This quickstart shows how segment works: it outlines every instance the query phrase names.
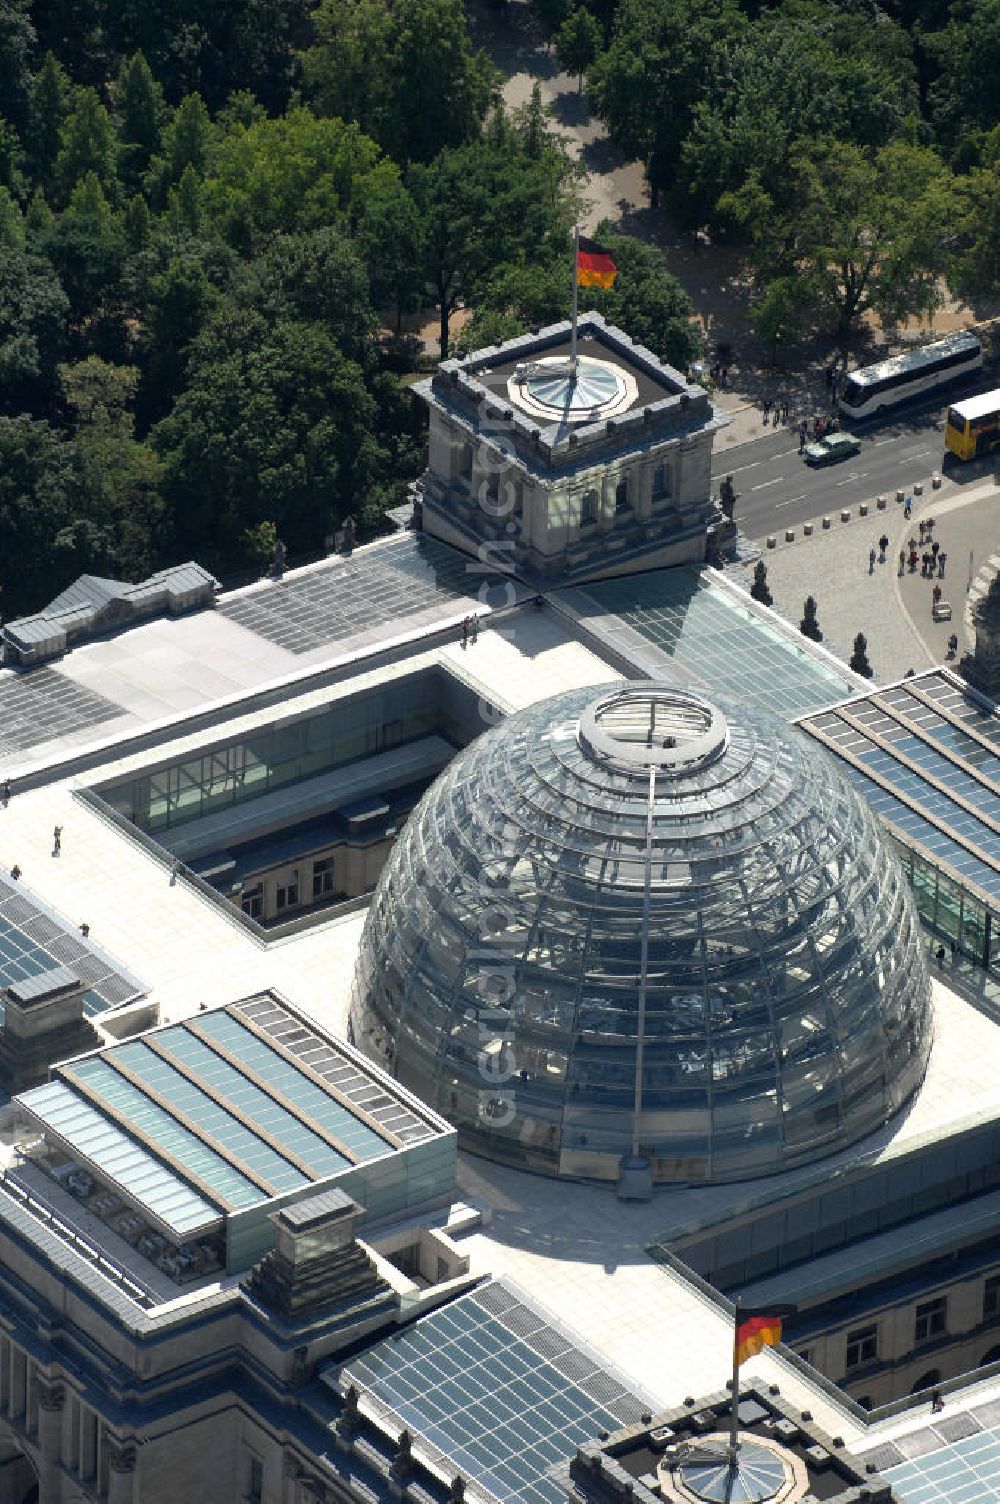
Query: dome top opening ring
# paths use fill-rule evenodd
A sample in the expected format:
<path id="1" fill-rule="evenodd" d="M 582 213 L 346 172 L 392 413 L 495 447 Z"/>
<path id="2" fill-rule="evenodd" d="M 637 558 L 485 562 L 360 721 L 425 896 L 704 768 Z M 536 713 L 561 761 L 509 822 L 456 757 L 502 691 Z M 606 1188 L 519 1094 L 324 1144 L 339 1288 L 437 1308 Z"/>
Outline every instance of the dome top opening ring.
<path id="1" fill-rule="evenodd" d="M 679 689 L 644 686 L 626 687 L 587 705 L 580 717 L 578 736 L 581 747 L 595 762 L 609 764 L 634 776 L 646 776 L 652 768 L 676 778 L 710 765 L 725 751 L 729 740 L 729 725 L 719 710 L 703 698 Z"/>

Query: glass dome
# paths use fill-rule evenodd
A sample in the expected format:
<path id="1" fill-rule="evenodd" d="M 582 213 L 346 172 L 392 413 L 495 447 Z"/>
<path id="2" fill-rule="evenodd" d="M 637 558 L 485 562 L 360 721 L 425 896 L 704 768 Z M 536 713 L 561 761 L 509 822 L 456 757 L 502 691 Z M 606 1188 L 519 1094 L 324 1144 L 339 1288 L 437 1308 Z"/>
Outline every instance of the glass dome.
<path id="1" fill-rule="evenodd" d="M 756 710 L 726 706 L 661 684 L 573 690 L 516 714 L 459 754 L 417 806 L 384 869 L 364 929 L 352 994 L 351 1035 L 360 1046 L 456 1125 L 465 1148 L 541 1171 L 577 1178 L 615 1179 L 632 1156 L 646 1156 L 657 1181 L 730 1181 L 774 1172 L 825 1156 L 885 1123 L 921 1081 L 931 1041 L 930 987 L 914 910 L 900 867 L 871 812 L 822 749 Z"/>

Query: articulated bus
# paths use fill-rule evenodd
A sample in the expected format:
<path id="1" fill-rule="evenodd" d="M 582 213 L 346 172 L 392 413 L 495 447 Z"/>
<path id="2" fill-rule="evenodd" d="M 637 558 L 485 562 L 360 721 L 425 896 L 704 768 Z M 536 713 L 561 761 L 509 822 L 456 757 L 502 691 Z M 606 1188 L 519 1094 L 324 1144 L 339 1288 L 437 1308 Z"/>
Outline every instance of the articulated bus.
<path id="1" fill-rule="evenodd" d="M 945 432 L 945 448 L 962 460 L 970 460 L 986 453 L 1000 445 L 1000 388 L 954 403 L 948 410 Z"/>
<path id="2" fill-rule="evenodd" d="M 982 366 L 982 347 L 978 336 L 970 332 L 960 332 L 873 365 L 847 373 L 839 387 L 837 399 L 839 410 L 848 418 L 864 418 L 979 370 Z"/>

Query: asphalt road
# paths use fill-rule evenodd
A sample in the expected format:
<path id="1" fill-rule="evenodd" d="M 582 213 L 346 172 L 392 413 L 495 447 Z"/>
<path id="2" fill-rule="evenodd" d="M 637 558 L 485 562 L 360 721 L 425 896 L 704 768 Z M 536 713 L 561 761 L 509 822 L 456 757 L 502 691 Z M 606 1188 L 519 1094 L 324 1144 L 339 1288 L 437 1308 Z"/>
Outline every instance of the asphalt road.
<path id="1" fill-rule="evenodd" d="M 785 427 L 716 456 L 713 466 L 713 492 L 725 475 L 732 475 L 738 496 L 735 519 L 746 537 L 757 541 L 776 531 L 850 507 L 884 493 L 892 496 L 899 487 L 909 492 L 915 482 L 928 482 L 932 471 L 944 471 L 951 480 L 965 482 L 985 477 L 992 469 L 990 460 L 963 465 L 949 456 L 945 465 L 944 430 L 945 400 L 938 394 L 931 405 L 863 423 L 851 423 L 850 428 L 862 441 L 861 453 L 824 467 L 812 468 L 798 453 L 797 430 Z M 984 389 L 981 375 L 972 390 Z M 954 401 L 955 389 L 947 395 Z"/>

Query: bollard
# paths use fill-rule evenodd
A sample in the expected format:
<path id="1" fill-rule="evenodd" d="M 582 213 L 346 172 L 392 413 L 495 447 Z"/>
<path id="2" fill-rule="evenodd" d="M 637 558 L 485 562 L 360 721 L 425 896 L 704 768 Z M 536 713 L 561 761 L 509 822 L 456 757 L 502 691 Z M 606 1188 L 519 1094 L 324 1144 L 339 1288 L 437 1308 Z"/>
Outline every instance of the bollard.
<path id="1" fill-rule="evenodd" d="M 876 499 L 876 506 L 878 510 L 885 510 L 887 505 L 887 498 L 884 496 L 878 496 Z"/>
<path id="2" fill-rule="evenodd" d="M 845 523 L 851 521 L 851 514 L 850 510 L 842 510 L 840 514 L 840 520 Z"/>
<path id="3" fill-rule="evenodd" d="M 824 516 L 822 520 L 822 528 L 827 531 L 831 526 L 831 518 L 828 516 Z"/>
<path id="4" fill-rule="evenodd" d="M 785 532 L 785 542 L 794 542 L 795 538 L 795 533 L 793 529 L 787 529 Z"/>
<path id="5" fill-rule="evenodd" d="M 813 523 L 808 522 L 803 525 L 803 533 L 805 537 L 810 537 L 813 535 L 814 527 Z"/>
<path id="6" fill-rule="evenodd" d="M 903 490 L 899 489 L 896 492 L 896 503 L 902 503 L 905 498 L 905 494 Z"/>
<path id="7" fill-rule="evenodd" d="M 932 489 L 940 489 L 942 482 L 942 478 L 940 473 L 934 472 L 931 479 Z"/>
<path id="8" fill-rule="evenodd" d="M 915 483 L 913 487 L 913 493 L 915 496 L 919 496 L 923 494 L 923 490 L 924 488 L 922 483 Z"/>
<path id="9" fill-rule="evenodd" d="M 861 503 L 859 506 L 859 515 L 863 517 L 868 515 L 869 508 L 867 503 Z"/>
<path id="10" fill-rule="evenodd" d="M 769 549 L 775 549 L 777 540 L 775 536 L 768 536 L 766 542 L 766 547 Z"/>

